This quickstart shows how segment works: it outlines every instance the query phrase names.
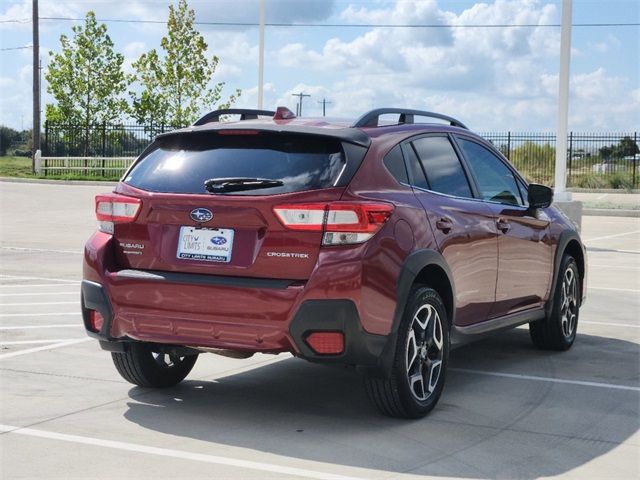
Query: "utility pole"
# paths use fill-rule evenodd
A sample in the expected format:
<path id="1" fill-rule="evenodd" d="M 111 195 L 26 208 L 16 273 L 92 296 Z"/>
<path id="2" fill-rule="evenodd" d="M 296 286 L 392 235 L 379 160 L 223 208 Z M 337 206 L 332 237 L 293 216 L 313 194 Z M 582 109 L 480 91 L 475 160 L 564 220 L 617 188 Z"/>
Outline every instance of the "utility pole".
<path id="1" fill-rule="evenodd" d="M 571 40 L 572 14 L 572 0 L 563 0 L 562 5 L 562 13 L 560 55 L 559 88 L 558 107 L 558 119 L 556 141 L 555 178 L 554 198 L 559 201 L 570 201 L 570 195 L 566 190 L 567 137 L 568 123 L 569 79 Z"/>
<path id="2" fill-rule="evenodd" d="M 38 0 L 32 0 L 32 9 L 33 59 L 33 83 L 32 87 L 33 107 L 32 153 L 32 172 L 35 172 L 35 161 L 36 151 L 41 149 L 40 140 L 41 123 L 40 120 L 40 75 L 39 52 L 39 25 Z"/>
<path id="3" fill-rule="evenodd" d="M 292 94 L 292 96 L 297 96 L 299 99 L 299 105 L 297 109 L 297 116 L 302 116 L 302 110 L 303 98 L 306 97 L 310 97 L 310 95 L 309 94 L 305 94 L 302 92 L 296 94 Z"/>
<path id="4" fill-rule="evenodd" d="M 326 106 L 327 104 L 331 104 L 332 102 L 326 100 L 326 98 L 323 98 L 323 100 L 317 102 L 322 104 L 322 112 L 323 110 L 322 116 L 325 117 L 326 115 Z"/>
<path id="5" fill-rule="evenodd" d="M 263 95 L 264 73 L 264 41 L 265 19 L 265 0 L 260 0 L 259 9 L 259 61 L 258 84 L 258 109 L 263 109 Z"/>

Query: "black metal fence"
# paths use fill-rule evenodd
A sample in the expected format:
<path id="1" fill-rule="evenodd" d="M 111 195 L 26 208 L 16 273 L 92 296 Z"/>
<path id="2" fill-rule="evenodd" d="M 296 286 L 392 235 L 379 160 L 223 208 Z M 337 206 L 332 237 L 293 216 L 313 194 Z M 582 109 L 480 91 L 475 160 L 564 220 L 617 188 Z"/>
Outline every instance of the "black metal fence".
<path id="1" fill-rule="evenodd" d="M 568 187 L 593 188 L 617 188 L 630 189 L 640 187 L 640 152 L 638 132 L 604 133 L 592 133 L 572 132 L 568 134 L 567 183 Z M 172 130 L 175 126 L 156 124 L 149 125 L 125 124 L 73 125 L 45 122 L 43 157 L 135 157 L 160 133 Z M 556 138 L 555 133 L 513 132 L 482 132 L 481 135 L 491 142 L 531 181 L 552 185 L 554 181 Z"/>
<path id="2" fill-rule="evenodd" d="M 178 127 L 162 124 L 139 125 L 135 124 L 111 124 L 105 123 L 93 125 L 77 125 L 57 123 L 46 121 L 44 127 L 44 135 L 42 147 L 42 156 L 55 157 L 123 157 L 137 156 L 153 139 L 158 134 L 173 130 Z"/>

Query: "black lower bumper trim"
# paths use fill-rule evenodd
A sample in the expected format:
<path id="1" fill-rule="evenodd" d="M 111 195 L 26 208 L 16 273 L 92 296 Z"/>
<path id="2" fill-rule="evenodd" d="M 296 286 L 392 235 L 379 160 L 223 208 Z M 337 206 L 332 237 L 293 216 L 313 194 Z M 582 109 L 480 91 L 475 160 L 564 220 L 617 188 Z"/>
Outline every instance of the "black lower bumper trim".
<path id="1" fill-rule="evenodd" d="M 372 368 L 379 366 L 381 355 L 388 340 L 388 336 L 371 334 L 365 331 L 362 327 L 356 306 L 351 300 L 307 300 L 302 304 L 291 323 L 289 329 L 291 335 L 301 353 L 302 357 L 310 361 L 328 363 L 339 363 L 361 367 Z M 345 339 L 345 348 L 343 353 L 336 355 L 317 354 L 306 344 L 305 339 L 310 333 L 317 331 L 339 331 L 344 333 Z"/>
<path id="2" fill-rule="evenodd" d="M 121 278 L 152 281 L 202 285 L 213 285 L 235 287 L 263 289 L 286 289 L 291 286 L 302 285 L 303 282 L 295 280 L 262 278 L 240 277 L 212 275 L 158 271 L 150 270 L 138 270 L 129 269 L 117 271 L 117 278 Z"/>

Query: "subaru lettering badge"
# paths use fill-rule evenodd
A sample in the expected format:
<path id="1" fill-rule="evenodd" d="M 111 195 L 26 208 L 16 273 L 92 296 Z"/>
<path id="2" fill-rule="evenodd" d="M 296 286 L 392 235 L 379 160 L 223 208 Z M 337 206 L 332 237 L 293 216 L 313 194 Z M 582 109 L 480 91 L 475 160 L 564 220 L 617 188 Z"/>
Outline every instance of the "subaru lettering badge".
<path id="1" fill-rule="evenodd" d="M 210 221 L 213 217 L 213 213 L 209 210 L 205 208 L 196 208 L 191 211 L 190 214 L 191 219 L 199 223 L 204 223 Z"/>
<path id="2" fill-rule="evenodd" d="M 217 236 L 210 239 L 211 243 L 212 243 L 216 245 L 223 245 L 227 243 L 227 239 L 221 236 Z"/>

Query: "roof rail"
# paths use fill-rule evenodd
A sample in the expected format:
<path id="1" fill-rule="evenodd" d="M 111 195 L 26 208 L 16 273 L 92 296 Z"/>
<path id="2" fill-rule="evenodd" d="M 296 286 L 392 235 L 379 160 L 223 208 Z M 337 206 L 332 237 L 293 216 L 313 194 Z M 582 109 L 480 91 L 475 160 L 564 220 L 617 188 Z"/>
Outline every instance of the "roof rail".
<path id="1" fill-rule="evenodd" d="M 198 126 L 213 122 L 219 122 L 219 118 L 224 115 L 229 115 L 240 114 L 240 120 L 247 120 L 256 119 L 260 116 L 267 116 L 272 117 L 276 114 L 274 111 L 251 109 L 235 109 L 221 109 L 210 112 L 198 119 L 193 125 Z"/>
<path id="2" fill-rule="evenodd" d="M 431 112 L 418 110 L 397 108 L 379 108 L 367 112 L 358 119 L 352 124 L 352 127 L 377 127 L 379 118 L 381 115 L 388 114 L 400 114 L 399 123 L 404 124 L 414 124 L 414 116 L 420 116 L 434 118 L 447 121 L 450 125 L 466 129 L 468 130 L 468 127 L 456 119 L 442 114 Z"/>

